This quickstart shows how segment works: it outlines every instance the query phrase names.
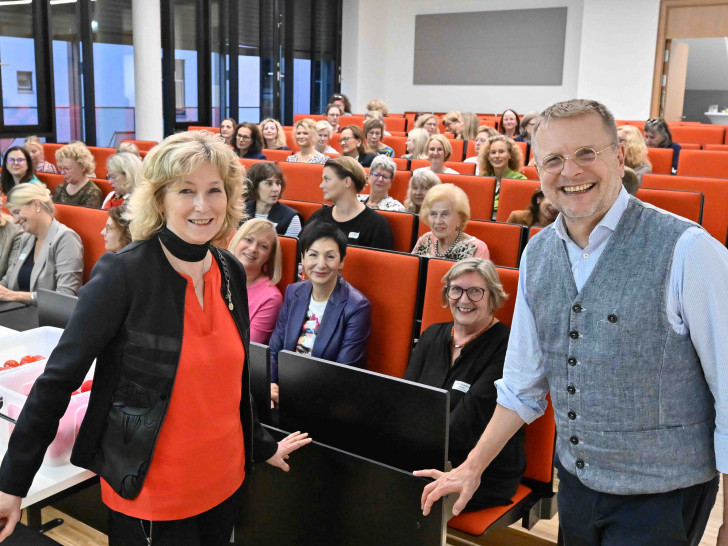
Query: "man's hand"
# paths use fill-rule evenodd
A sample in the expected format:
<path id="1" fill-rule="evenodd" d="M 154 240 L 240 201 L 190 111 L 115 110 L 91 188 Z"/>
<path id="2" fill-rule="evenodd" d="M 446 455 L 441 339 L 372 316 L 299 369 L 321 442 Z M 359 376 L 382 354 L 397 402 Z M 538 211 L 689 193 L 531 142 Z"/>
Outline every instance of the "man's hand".
<path id="1" fill-rule="evenodd" d="M 278 448 L 275 454 L 269 459 L 266 462 L 271 465 L 279 468 L 286 472 L 290 470 L 289 465 L 284 461 L 289 458 L 290 453 L 298 449 L 311 442 L 313 440 L 308 437 L 308 433 L 302 433 L 298 431 L 291 434 L 279 442 L 278 443 Z"/>
<path id="2" fill-rule="evenodd" d="M 21 497 L 15 496 L 0 492 L 0 525 L 4 526 L 0 532 L 0 542 L 4 541 L 7 537 L 11 535 L 16 525 L 20 518 Z"/>
<path id="3" fill-rule="evenodd" d="M 271 401 L 276 405 L 280 404 L 279 403 L 279 388 L 278 384 L 274 383 L 271 383 Z"/>
<path id="4" fill-rule="evenodd" d="M 432 469 L 415 471 L 414 475 L 421 477 L 429 477 L 436 480 L 424 488 L 421 500 L 421 505 L 424 517 L 429 514 L 432 506 L 439 499 L 448 494 L 458 493 L 459 497 L 453 506 L 453 516 L 457 515 L 462 511 L 477 489 L 480 484 L 480 479 L 483 469 L 474 468 L 473 464 L 466 460 L 463 464 L 449 472 L 443 472 Z"/>

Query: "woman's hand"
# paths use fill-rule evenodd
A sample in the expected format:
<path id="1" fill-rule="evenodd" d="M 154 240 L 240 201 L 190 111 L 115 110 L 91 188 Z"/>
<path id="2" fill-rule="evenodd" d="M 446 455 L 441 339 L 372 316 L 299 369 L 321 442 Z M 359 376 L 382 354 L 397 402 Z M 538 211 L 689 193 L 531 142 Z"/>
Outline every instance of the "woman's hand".
<path id="1" fill-rule="evenodd" d="M 311 442 L 313 440 L 308 437 L 308 433 L 302 433 L 298 431 L 291 434 L 279 442 L 277 451 L 271 458 L 266 461 L 270 465 L 275 466 L 287 473 L 290 469 L 289 465 L 284 461 L 290 457 L 289 456 L 290 453 L 298 449 Z"/>
<path id="2" fill-rule="evenodd" d="M 16 292 L 9 289 L 1 285 L 0 286 L 0 301 L 15 301 L 15 296 Z"/>
<path id="3" fill-rule="evenodd" d="M 0 492 L 0 524 L 4 526 L 0 532 L 0 542 L 4 541 L 7 537 L 11 535 L 16 525 L 20 518 L 21 497 L 7 494 L 3 492 Z"/>
<path id="4" fill-rule="evenodd" d="M 271 401 L 276 405 L 280 404 L 279 403 L 279 386 L 275 383 L 271 383 Z"/>

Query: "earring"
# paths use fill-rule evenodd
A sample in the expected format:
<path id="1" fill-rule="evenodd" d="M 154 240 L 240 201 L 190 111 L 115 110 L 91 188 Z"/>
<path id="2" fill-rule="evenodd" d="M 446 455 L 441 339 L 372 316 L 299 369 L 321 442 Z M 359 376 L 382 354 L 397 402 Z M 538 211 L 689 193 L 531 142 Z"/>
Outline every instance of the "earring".
<path id="1" fill-rule="evenodd" d="M 40 208 L 37 208 L 36 211 L 36 213 L 39 213 L 40 212 Z"/>

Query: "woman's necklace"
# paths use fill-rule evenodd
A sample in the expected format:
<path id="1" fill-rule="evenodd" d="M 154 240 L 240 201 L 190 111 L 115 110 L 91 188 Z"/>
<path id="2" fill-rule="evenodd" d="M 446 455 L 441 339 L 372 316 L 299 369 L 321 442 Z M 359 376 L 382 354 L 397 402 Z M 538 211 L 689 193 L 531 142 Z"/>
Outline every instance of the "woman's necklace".
<path id="1" fill-rule="evenodd" d="M 175 256 L 170 253 L 170 255 L 176 263 L 176 269 L 182 273 L 192 278 L 193 284 L 194 289 L 197 290 L 198 285 L 202 282 L 204 277 L 204 273 L 207 268 L 207 260 L 208 256 L 206 255 L 202 262 L 201 272 L 196 280 L 194 275 L 182 267 L 182 260 L 180 260 Z"/>
<path id="2" fill-rule="evenodd" d="M 455 239 L 451 245 L 447 249 L 443 255 L 439 251 L 439 242 L 437 238 L 435 238 L 435 257 L 446 257 L 448 254 L 455 246 L 459 240 L 461 235 L 461 230 L 462 229 L 458 228 L 458 233 Z"/>
<path id="3" fill-rule="evenodd" d="M 469 343 L 484 333 L 492 327 L 496 320 L 494 315 L 491 320 L 486 327 L 464 343 L 460 344 L 455 344 L 454 331 L 454 324 L 451 330 L 451 341 L 453 348 L 457 349 L 461 349 Z"/>

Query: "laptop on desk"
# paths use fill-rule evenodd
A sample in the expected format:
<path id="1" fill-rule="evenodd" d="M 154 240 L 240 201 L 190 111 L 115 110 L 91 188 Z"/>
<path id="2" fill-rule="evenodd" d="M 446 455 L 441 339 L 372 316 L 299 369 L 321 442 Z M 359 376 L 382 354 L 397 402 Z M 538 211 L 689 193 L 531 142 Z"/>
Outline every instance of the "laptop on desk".
<path id="1" fill-rule="evenodd" d="M 78 297 L 43 289 L 38 289 L 37 294 L 38 320 L 39 326 L 52 326 L 65 329 L 69 319 L 75 308 L 78 300 Z"/>

